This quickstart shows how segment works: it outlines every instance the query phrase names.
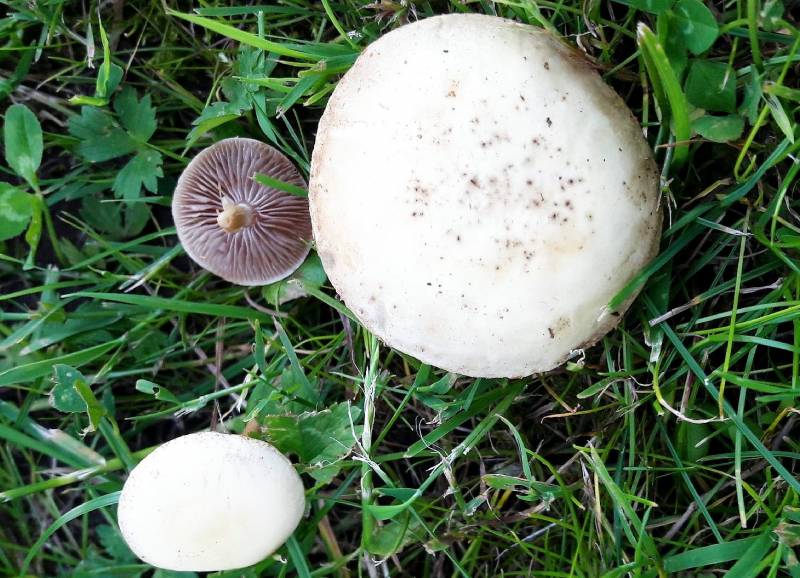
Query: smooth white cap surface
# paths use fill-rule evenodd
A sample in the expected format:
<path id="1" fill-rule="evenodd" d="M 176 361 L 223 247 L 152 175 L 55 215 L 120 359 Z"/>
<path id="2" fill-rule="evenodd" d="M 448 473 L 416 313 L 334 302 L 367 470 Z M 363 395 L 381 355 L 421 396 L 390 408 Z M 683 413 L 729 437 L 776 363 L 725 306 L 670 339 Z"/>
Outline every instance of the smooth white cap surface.
<path id="1" fill-rule="evenodd" d="M 370 45 L 336 87 L 320 123 L 311 167 L 310 206 L 315 239 L 323 265 L 339 295 L 364 325 L 391 346 L 435 366 L 470 376 L 513 377 L 549 370 L 561 364 L 576 349 L 592 344 L 616 324 L 620 315 L 606 309 L 610 299 L 655 255 L 660 231 L 659 175 L 640 127 L 623 101 L 582 58 L 547 32 L 501 18 L 460 14 L 434 17 L 400 27 Z"/>
<path id="2" fill-rule="evenodd" d="M 118 520 L 123 537 L 136 555 L 153 566 L 176 571 L 210 571 L 242 568 L 261 561 L 281 546 L 292 533 L 303 515 L 305 504 L 303 484 L 289 460 L 268 443 L 239 435 L 204 432 L 182 436 L 166 443 L 144 458 L 131 472 L 121 494 L 118 510 Z"/>

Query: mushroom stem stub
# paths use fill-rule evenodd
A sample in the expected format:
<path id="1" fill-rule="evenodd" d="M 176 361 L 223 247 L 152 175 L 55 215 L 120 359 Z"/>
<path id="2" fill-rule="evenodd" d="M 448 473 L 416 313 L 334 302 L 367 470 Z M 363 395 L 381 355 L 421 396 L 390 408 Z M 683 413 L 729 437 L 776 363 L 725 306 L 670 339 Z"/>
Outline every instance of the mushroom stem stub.
<path id="1" fill-rule="evenodd" d="M 226 232 L 231 234 L 239 232 L 242 229 L 249 226 L 253 223 L 255 216 L 253 211 L 249 205 L 244 203 L 234 203 L 226 197 L 222 199 L 223 211 L 218 214 L 217 221 L 218 225 Z"/>

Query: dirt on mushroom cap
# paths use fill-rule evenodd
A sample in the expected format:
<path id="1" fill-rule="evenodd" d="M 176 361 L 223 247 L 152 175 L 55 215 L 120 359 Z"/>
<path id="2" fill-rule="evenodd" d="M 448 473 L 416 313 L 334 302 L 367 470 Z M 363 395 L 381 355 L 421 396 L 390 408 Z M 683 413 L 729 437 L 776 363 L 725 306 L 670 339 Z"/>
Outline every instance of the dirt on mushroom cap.
<path id="1" fill-rule="evenodd" d="M 242 285 L 265 285 L 287 277 L 302 263 L 310 249 L 311 229 L 307 199 L 256 182 L 253 178 L 256 173 L 264 174 L 284 183 L 305 188 L 306 184 L 294 165 L 276 149 L 253 139 L 231 138 L 218 142 L 197 155 L 181 175 L 173 199 L 172 210 L 179 238 L 188 254 L 201 266 L 228 281 Z M 246 205 L 252 209 L 253 217 L 247 226 L 231 234 L 219 226 L 218 217 L 226 202 Z"/>
<path id="2" fill-rule="evenodd" d="M 365 325 L 393 347 L 439 367 L 471 376 L 514 377 L 552 369 L 577 348 L 595 341 L 619 320 L 605 306 L 654 254 L 660 231 L 658 172 L 640 128 L 622 100 L 589 67 L 576 61 L 575 54 L 547 32 L 499 18 L 475 15 L 450 15 L 430 18 L 395 30 L 369 46 L 337 86 L 321 121 L 312 160 L 310 202 L 316 244 L 327 273 L 342 298 Z"/>

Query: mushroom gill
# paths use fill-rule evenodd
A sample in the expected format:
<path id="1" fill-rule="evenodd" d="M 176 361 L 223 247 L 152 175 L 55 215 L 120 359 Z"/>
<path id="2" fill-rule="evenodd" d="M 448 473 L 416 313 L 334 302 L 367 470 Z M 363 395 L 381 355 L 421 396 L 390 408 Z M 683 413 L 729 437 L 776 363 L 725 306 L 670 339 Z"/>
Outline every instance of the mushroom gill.
<path id="1" fill-rule="evenodd" d="M 284 155 L 269 145 L 248 138 L 230 138 L 219 142 L 199 153 L 189 164 L 179 179 L 173 199 L 172 210 L 179 238 L 189 256 L 204 268 L 230 282 L 242 285 L 265 285 L 287 277 L 301 264 L 310 250 L 311 228 L 307 199 L 259 183 L 253 177 L 257 174 L 264 174 L 277 181 L 304 188 L 306 184 L 299 172 Z"/>

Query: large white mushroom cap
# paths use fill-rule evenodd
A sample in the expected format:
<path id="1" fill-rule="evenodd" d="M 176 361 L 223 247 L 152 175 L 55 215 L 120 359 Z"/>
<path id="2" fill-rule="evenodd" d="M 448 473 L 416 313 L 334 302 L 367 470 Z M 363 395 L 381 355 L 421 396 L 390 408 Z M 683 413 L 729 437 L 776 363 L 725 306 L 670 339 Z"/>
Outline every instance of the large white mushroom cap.
<path id="1" fill-rule="evenodd" d="M 164 444 L 150 454 L 132 470 L 123 488 L 118 507 L 118 520 L 123 537 L 136 555 L 153 566 L 178 571 L 211 571 L 241 568 L 257 563 L 279 548 L 293 532 L 302 517 L 305 505 L 303 484 L 289 460 L 268 443 L 238 435 L 204 432 L 182 436 Z"/>
<path id="2" fill-rule="evenodd" d="M 592 344 L 616 324 L 621 312 L 609 312 L 607 304 L 656 252 L 660 228 L 658 172 L 640 127 L 625 104 L 584 59 L 547 32 L 497 17 L 461 14 L 434 17 L 400 27 L 371 44 L 339 83 L 320 122 L 311 169 L 310 206 L 315 239 L 322 262 L 336 290 L 362 323 L 392 347 L 447 370 L 472 376 L 513 377 L 549 370 L 562 363 L 574 350 Z"/>

